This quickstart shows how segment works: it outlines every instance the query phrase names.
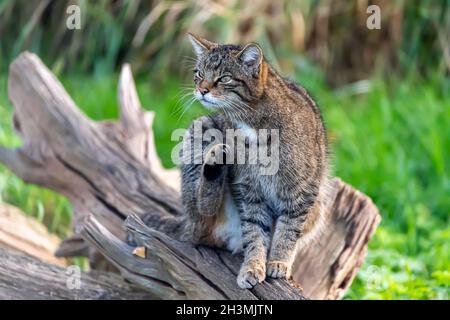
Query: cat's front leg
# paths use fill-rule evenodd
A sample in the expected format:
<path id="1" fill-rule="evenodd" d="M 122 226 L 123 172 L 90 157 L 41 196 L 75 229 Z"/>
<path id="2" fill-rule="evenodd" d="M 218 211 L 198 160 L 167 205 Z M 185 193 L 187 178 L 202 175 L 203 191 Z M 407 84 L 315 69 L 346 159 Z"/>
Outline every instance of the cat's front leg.
<path id="1" fill-rule="evenodd" d="M 266 276 L 266 266 L 267 256 L 270 240 L 270 224 L 266 222 L 264 218 L 260 217 L 251 218 L 247 217 L 242 220 L 241 224 L 244 255 L 244 260 L 241 266 L 237 279 L 238 284 L 241 288 L 245 288 L 249 289 L 262 282 Z M 256 213 L 256 210 L 252 212 Z"/>
<path id="2" fill-rule="evenodd" d="M 269 260 L 267 264 L 267 276 L 274 278 L 289 278 L 291 275 L 291 269 L 296 250 L 297 243 L 302 234 L 302 227 L 304 220 L 302 215 L 295 217 L 284 215 L 279 217 L 276 223 L 270 252 Z"/>
<path id="3" fill-rule="evenodd" d="M 237 279 L 238 285 L 242 288 L 250 289 L 265 280 L 266 274 L 266 268 L 267 254 L 270 242 L 270 238 L 272 222 L 272 218 L 258 193 L 247 189 L 246 193 L 241 195 L 240 211 L 241 221 L 242 239 L 244 255 L 244 260 L 241 266 Z"/>
<path id="4" fill-rule="evenodd" d="M 317 210 L 314 210 L 318 198 L 320 180 L 316 180 L 293 185 L 285 184 L 285 187 L 278 191 L 278 217 L 275 223 L 275 229 L 273 234 L 267 267 L 267 276 L 274 278 L 290 278 L 292 266 L 296 254 L 297 244 L 300 239 L 308 233 L 310 228 L 305 228 L 310 222 L 318 219 Z"/>
<path id="5" fill-rule="evenodd" d="M 305 221 L 310 210 L 309 205 L 307 208 L 303 206 L 303 207 L 296 210 L 286 210 L 284 214 L 279 217 L 276 222 L 267 266 L 267 276 L 274 278 L 290 278 L 291 274 L 292 264 L 295 257 L 297 244 L 298 241 L 303 235 Z"/>

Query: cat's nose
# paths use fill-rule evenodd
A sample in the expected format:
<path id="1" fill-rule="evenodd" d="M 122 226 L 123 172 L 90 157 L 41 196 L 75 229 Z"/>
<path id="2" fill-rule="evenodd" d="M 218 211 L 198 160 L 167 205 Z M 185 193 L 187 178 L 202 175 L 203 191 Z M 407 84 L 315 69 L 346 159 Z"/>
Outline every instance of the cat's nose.
<path id="1" fill-rule="evenodd" d="M 204 95 L 208 93 L 210 91 L 208 90 L 210 89 L 206 88 L 199 87 L 198 90 L 202 95 Z"/>

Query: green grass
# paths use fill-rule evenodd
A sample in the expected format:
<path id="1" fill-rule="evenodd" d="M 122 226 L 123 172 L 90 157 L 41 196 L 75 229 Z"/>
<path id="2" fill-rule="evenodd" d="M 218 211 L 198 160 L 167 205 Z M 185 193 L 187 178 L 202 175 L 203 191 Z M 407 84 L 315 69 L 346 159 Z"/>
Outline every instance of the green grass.
<path id="1" fill-rule="evenodd" d="M 369 253 L 363 268 L 347 296 L 351 298 L 405 298 L 426 299 L 449 298 L 450 272 L 450 227 L 449 223 L 450 199 L 449 161 L 450 139 L 450 98 L 440 94 L 436 84 L 404 83 L 398 80 L 393 83 L 374 82 L 370 93 L 362 97 L 327 95 L 320 96 L 330 131 L 335 138 L 334 147 L 334 162 L 336 174 L 372 197 L 382 213 L 383 221 L 369 247 Z"/>
<path id="2" fill-rule="evenodd" d="M 449 159 L 450 141 L 450 99 L 447 82 L 438 76 L 426 82 L 409 79 L 375 79 L 370 82 L 341 88 L 333 91 L 325 86 L 318 72 L 302 61 L 297 61 L 302 70 L 296 78 L 308 88 L 322 107 L 332 142 L 334 170 L 336 174 L 370 196 L 379 207 L 383 220 L 369 246 L 368 255 L 346 298 L 355 299 L 448 299 L 450 295 L 450 226 L 449 221 L 450 199 Z M 165 165 L 171 167 L 170 154 L 174 142 L 169 141 L 173 129 L 187 126 L 190 120 L 204 112 L 198 105 L 193 106 L 181 118 L 176 106 L 179 95 L 179 81 L 170 77 L 153 81 L 138 78 L 138 89 L 142 103 L 148 109 L 157 111 L 154 128 L 158 151 Z M 69 232 L 71 208 L 65 199 L 49 191 L 25 184 L 0 165 L 0 200 L 16 205 L 45 223 L 51 231 L 63 236 Z M 98 78 L 86 76 L 74 76 L 63 78 L 63 83 L 78 105 L 90 116 L 96 119 L 113 118 L 117 116 L 117 75 Z M 10 128 L 11 109 L 5 94 L 6 80 L 3 75 L 0 79 L 0 144 L 11 146 L 21 145 Z"/>

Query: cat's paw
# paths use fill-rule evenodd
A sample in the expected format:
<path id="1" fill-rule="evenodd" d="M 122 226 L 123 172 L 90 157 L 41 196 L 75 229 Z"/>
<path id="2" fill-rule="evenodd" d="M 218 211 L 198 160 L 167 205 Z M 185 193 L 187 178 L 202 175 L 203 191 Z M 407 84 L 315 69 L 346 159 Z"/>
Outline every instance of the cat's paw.
<path id="1" fill-rule="evenodd" d="M 291 266 L 287 262 L 281 261 L 269 261 L 267 264 L 267 276 L 271 277 L 272 278 L 279 278 L 286 279 L 290 278 L 291 274 Z"/>
<path id="2" fill-rule="evenodd" d="M 241 267 L 239 274 L 237 278 L 237 282 L 240 288 L 245 289 L 250 289 L 259 283 L 263 282 L 265 278 L 266 274 L 265 265 L 263 262 L 258 261 L 254 261 L 246 264 Z"/>
<path id="3" fill-rule="evenodd" d="M 207 152 L 205 156 L 203 168 L 202 173 L 206 180 L 210 181 L 215 180 L 222 176 L 225 171 L 226 165 L 226 154 L 228 153 L 229 147 L 225 144 L 218 144 L 213 147 Z"/>

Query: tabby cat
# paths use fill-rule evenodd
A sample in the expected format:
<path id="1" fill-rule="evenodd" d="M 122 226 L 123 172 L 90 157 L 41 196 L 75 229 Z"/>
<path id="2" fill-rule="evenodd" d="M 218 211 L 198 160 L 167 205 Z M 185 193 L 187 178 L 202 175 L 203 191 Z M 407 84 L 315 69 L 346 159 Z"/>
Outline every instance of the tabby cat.
<path id="1" fill-rule="evenodd" d="M 265 279 L 266 275 L 275 278 L 289 278 L 297 247 L 306 245 L 318 232 L 323 222 L 323 208 L 327 202 L 328 158 L 326 132 L 318 106 L 302 87 L 282 77 L 265 60 L 261 48 L 256 44 L 252 43 L 245 46 L 216 44 L 198 36 L 188 34 L 197 56 L 194 74 L 195 90 L 194 95 L 206 108 L 216 110 L 215 114 L 199 118 L 203 131 L 213 128 L 223 131 L 229 128 L 249 132 L 253 129 L 277 129 L 279 133 L 279 167 L 277 173 L 270 175 L 261 175 L 259 164 L 220 163 L 217 159 L 218 154 L 227 155 L 226 144 L 219 140 L 212 149 L 200 151 L 206 153 L 202 164 L 190 163 L 182 164 L 182 197 L 185 213 L 182 227 L 168 218 L 155 218 L 147 223 L 168 231 L 178 233 L 180 238 L 202 244 L 223 247 L 235 252 L 243 251 L 243 262 L 237 278 L 238 285 L 242 288 L 251 288 Z M 193 139 L 193 125 L 184 140 Z M 192 153 L 187 156 L 193 158 L 199 155 Z M 254 139 L 253 135 L 249 133 L 247 139 Z"/>

